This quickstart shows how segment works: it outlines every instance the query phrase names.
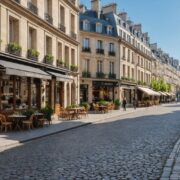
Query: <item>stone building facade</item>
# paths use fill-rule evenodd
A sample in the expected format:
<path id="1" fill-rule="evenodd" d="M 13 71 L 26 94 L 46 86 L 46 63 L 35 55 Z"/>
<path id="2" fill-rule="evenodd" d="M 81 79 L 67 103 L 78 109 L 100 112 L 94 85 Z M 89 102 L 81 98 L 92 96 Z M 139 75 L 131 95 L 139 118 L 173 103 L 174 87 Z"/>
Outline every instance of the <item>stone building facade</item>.
<path id="1" fill-rule="evenodd" d="M 37 0 L 2 0 L 0 3 L 0 62 L 1 69 L 0 76 L 0 108 L 3 109 L 20 109 L 28 107 L 41 108 L 49 105 L 54 108 L 58 104 L 65 107 L 73 103 L 79 103 L 79 78 L 78 74 L 79 60 L 79 0 L 45 0 L 41 1 Z"/>

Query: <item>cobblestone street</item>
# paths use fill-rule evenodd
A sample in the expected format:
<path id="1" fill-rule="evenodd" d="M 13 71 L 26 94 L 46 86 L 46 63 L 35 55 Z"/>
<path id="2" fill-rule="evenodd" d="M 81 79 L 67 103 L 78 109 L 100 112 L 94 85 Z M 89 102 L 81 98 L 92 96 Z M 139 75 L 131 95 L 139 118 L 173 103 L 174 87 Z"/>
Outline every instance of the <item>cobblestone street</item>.
<path id="1" fill-rule="evenodd" d="M 45 180 L 55 180 L 90 179 L 119 180 L 124 179 L 141 180 L 155 180 L 160 178 L 166 161 L 180 135 L 180 117 L 179 119 L 180 108 L 180 104 L 172 104 L 147 108 L 147 110 L 136 112 L 135 113 L 122 116 L 118 119 L 113 119 L 99 122 L 94 124 L 51 136 L 41 139 L 26 143 L 21 146 L 0 153 L 0 180 L 26 180 L 30 179 Z"/>

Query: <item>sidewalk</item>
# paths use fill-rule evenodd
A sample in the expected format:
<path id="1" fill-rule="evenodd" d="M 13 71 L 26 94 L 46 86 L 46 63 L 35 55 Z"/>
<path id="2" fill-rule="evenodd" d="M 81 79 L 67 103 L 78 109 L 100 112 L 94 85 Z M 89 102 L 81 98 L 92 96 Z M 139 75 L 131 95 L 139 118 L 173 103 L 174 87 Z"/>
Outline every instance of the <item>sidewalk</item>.
<path id="1" fill-rule="evenodd" d="M 174 148 L 166 162 L 165 167 L 164 167 L 162 175 L 160 180 L 180 180 L 180 139 L 179 139 L 174 147 Z"/>
<path id="2" fill-rule="evenodd" d="M 104 114 L 89 114 L 87 118 L 83 119 L 74 120 L 68 121 L 63 121 L 57 120 L 57 119 L 55 116 L 52 122 L 53 122 L 53 124 L 47 127 L 35 129 L 28 131 L 23 131 L 4 133 L 0 133 L 0 152 L 1 152 L 10 148 L 20 145 L 25 142 L 43 137 L 65 131 L 79 127 L 91 124 L 96 123 L 103 120 L 114 118 L 131 113 L 143 110 L 146 108 L 140 108 L 135 110 L 132 108 L 128 108 L 127 111 L 119 110 L 114 110 L 108 113 Z"/>

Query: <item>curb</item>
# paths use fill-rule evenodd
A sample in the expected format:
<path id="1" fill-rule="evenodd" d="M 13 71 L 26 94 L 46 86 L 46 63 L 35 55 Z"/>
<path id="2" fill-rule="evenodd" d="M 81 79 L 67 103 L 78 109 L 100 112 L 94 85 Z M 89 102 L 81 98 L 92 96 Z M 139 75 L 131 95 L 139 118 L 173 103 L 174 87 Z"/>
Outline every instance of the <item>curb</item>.
<path id="1" fill-rule="evenodd" d="M 98 121 L 84 123 L 80 125 L 78 125 L 68 128 L 61 130 L 56 131 L 51 133 L 46 134 L 31 138 L 23 140 L 21 140 L 17 142 L 11 144 L 5 145 L 1 147 L 0 148 L 0 152 L 5 151 L 3 150 L 7 150 L 8 147 L 15 147 L 24 143 L 29 142 L 36 140 L 41 139 L 45 137 L 51 136 L 57 134 L 69 131 L 75 129 L 79 128 L 93 124 L 106 120 L 111 120 L 109 119 L 117 118 L 121 116 L 126 116 L 124 115 L 132 114 L 138 111 L 136 109 L 135 111 L 129 112 L 128 112 L 125 114 L 116 115 L 111 117 L 106 118 L 97 120 Z M 141 111 L 145 109 L 146 109 L 148 108 L 143 108 L 138 110 Z"/>
<path id="2" fill-rule="evenodd" d="M 171 175 L 173 171 L 174 166 L 176 161 L 176 158 L 178 154 L 180 151 L 180 138 L 179 138 L 176 143 L 170 155 L 167 160 L 163 169 L 163 170 L 160 180 L 167 180 L 167 179 L 169 180 Z"/>

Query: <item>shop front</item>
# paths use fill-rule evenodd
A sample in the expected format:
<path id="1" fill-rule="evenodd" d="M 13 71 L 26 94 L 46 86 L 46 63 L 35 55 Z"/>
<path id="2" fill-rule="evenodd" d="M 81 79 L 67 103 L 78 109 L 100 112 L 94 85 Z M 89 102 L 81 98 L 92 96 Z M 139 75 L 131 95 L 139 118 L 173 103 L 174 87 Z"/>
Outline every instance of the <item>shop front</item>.
<path id="1" fill-rule="evenodd" d="M 118 82 L 113 82 L 97 81 L 93 81 L 92 84 L 92 90 L 93 98 L 93 102 L 96 102 L 101 100 L 110 101 L 114 101 L 117 95 Z"/>
<path id="2" fill-rule="evenodd" d="M 136 97 L 136 86 L 134 85 L 125 84 L 121 84 L 120 87 L 120 93 L 121 91 L 120 95 L 121 94 L 120 98 L 121 96 L 121 100 L 122 102 L 123 98 L 126 98 L 127 104 L 128 105 L 132 105 L 134 97 L 135 99 Z"/>

